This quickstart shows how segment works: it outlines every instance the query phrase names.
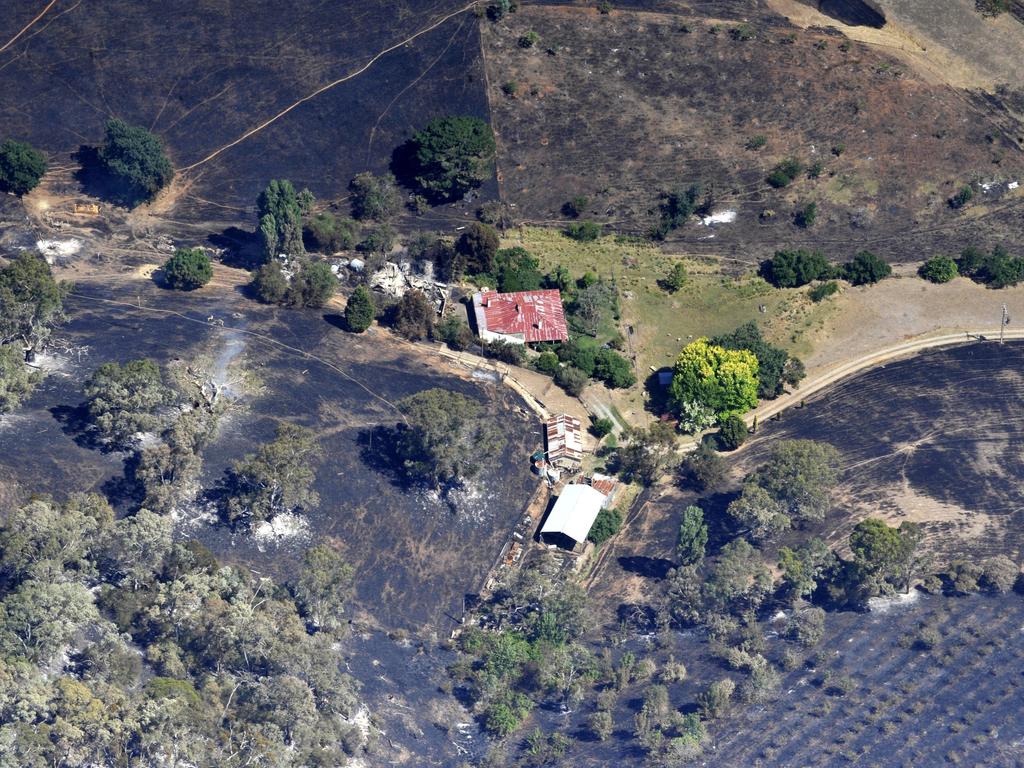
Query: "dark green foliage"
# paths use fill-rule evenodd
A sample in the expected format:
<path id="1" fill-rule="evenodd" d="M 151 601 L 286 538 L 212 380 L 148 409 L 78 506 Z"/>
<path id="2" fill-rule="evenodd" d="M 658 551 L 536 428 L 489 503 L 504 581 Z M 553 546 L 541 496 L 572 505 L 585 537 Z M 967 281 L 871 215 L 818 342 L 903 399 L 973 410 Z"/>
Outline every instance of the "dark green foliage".
<path id="1" fill-rule="evenodd" d="M 705 492 L 713 489 L 725 479 L 727 468 L 726 462 L 713 448 L 708 442 L 702 442 L 695 451 L 689 454 L 683 463 L 683 469 L 688 485 L 699 492 Z"/>
<path id="2" fill-rule="evenodd" d="M 520 344 L 507 342 L 500 340 L 482 342 L 482 350 L 485 357 L 495 359 L 513 365 L 521 365 L 525 362 L 526 356 L 524 346 Z"/>
<path id="3" fill-rule="evenodd" d="M 550 376 L 554 376 L 560 366 L 559 359 L 555 353 L 550 351 L 544 351 L 534 360 L 534 366 L 537 370 Z"/>
<path id="4" fill-rule="evenodd" d="M 685 285 L 688 279 L 688 275 L 685 265 L 681 262 L 676 262 L 662 282 L 665 289 L 673 293 L 682 289 Z"/>
<path id="5" fill-rule="evenodd" d="M 540 41 L 540 37 L 535 31 L 529 31 L 518 38 L 517 43 L 519 47 L 526 49 L 534 47 Z"/>
<path id="6" fill-rule="evenodd" d="M 306 222 L 304 230 L 304 239 L 311 249 L 321 253 L 331 254 L 343 250 L 353 249 L 358 240 L 358 225 L 354 220 L 323 212 L 316 214 Z"/>
<path id="7" fill-rule="evenodd" d="M 366 232 L 364 238 L 357 244 L 356 249 L 362 253 L 384 255 L 389 254 L 395 244 L 397 237 L 396 231 L 389 224 L 382 224 L 372 228 Z"/>
<path id="8" fill-rule="evenodd" d="M 859 251 L 852 261 L 844 265 L 843 271 L 846 279 L 854 285 L 873 284 L 891 275 L 892 270 L 889 264 L 869 251 Z"/>
<path id="9" fill-rule="evenodd" d="M 771 187 L 778 188 L 783 188 L 795 180 L 802 170 L 803 167 L 799 160 L 793 158 L 789 158 L 776 165 L 770 172 L 766 180 Z"/>
<path id="10" fill-rule="evenodd" d="M 419 291 L 414 289 L 406 292 L 395 307 L 392 326 L 396 333 L 412 341 L 421 340 L 430 338 L 432 331 L 436 314 L 433 304 Z"/>
<path id="11" fill-rule="evenodd" d="M 58 283 L 54 278 L 50 267 L 42 257 L 24 251 L 0 268 L 0 345 L 17 344 L 30 352 L 38 351 L 46 345 L 54 326 L 64 322 L 63 301 L 72 286 L 66 283 Z"/>
<path id="12" fill-rule="evenodd" d="M 489 423 L 480 404 L 475 400 L 455 392 L 435 388 L 418 393 L 400 401 L 398 405 L 407 420 L 396 429 L 395 454 L 408 480 L 436 487 L 457 485 L 478 474 L 489 461 L 499 454 L 504 445 L 504 439 L 498 429 Z"/>
<path id="13" fill-rule="evenodd" d="M 563 205 L 561 210 L 564 215 L 573 218 L 579 218 L 585 211 L 589 203 L 588 197 L 581 195 L 577 195 L 572 198 Z"/>
<path id="14" fill-rule="evenodd" d="M 758 362 L 758 397 L 772 399 L 783 393 L 784 371 L 789 357 L 787 352 L 770 344 L 764 339 L 756 322 L 750 321 L 729 334 L 713 338 L 710 343 L 727 349 L 747 350 L 753 353 Z"/>
<path id="15" fill-rule="evenodd" d="M 454 315 L 449 315 L 435 326 L 434 336 L 454 350 L 461 351 L 469 348 L 474 340 L 474 336 L 468 325 L 461 319 Z"/>
<path id="16" fill-rule="evenodd" d="M 591 221 L 584 221 L 580 222 L 573 222 L 567 225 L 563 233 L 571 239 L 581 242 L 589 242 L 598 239 L 601 235 L 601 226 L 595 222 Z"/>
<path id="17" fill-rule="evenodd" d="M 813 226 L 816 221 L 818 213 L 816 203 L 811 202 L 799 210 L 795 216 L 795 223 L 802 228 L 809 228 Z"/>
<path id="18" fill-rule="evenodd" d="M 530 291 L 539 289 L 543 281 L 543 276 L 539 269 L 539 261 L 523 248 L 517 247 L 501 250 L 496 253 L 495 263 L 497 272 L 497 287 L 499 291 L 504 292 Z"/>
<path id="19" fill-rule="evenodd" d="M 746 142 L 745 147 L 748 150 L 757 150 L 766 146 L 768 142 L 767 137 L 761 133 L 752 137 Z"/>
<path id="20" fill-rule="evenodd" d="M 26 365 L 23 351 L 16 344 L 0 345 L 0 414 L 12 411 L 31 393 L 42 378 L 41 373 Z"/>
<path id="21" fill-rule="evenodd" d="M 363 172 L 354 177 L 349 186 L 352 215 L 358 220 L 385 221 L 395 214 L 401 205 L 401 200 L 394 176 L 390 174 L 378 176 L 368 172 Z"/>
<path id="22" fill-rule="evenodd" d="M 181 248 L 176 250 L 174 254 L 163 266 L 163 278 L 166 285 L 172 289 L 183 290 L 194 290 L 207 284 L 213 276 L 213 271 L 209 257 L 202 248 Z"/>
<path id="23" fill-rule="evenodd" d="M 1010 10 L 1011 5 L 1009 0 L 975 0 L 975 6 L 979 13 L 987 17 L 994 17 L 1002 14 Z"/>
<path id="24" fill-rule="evenodd" d="M 173 394 L 163 383 L 159 367 L 150 360 L 143 359 L 130 361 L 124 364 L 108 363 L 99 367 L 85 384 L 84 393 L 90 422 L 103 438 L 118 447 L 127 447 L 136 433 L 153 430 L 160 424 L 156 414 L 161 407 L 171 402 Z"/>
<path id="25" fill-rule="evenodd" d="M 808 291 L 808 296 L 813 302 L 817 303 L 828 297 L 836 294 L 839 290 L 838 284 L 834 281 L 827 281 L 815 286 Z"/>
<path id="26" fill-rule="evenodd" d="M 704 515 L 700 507 L 690 505 L 685 508 L 682 514 L 677 538 L 676 553 L 677 559 L 681 565 L 688 566 L 697 564 L 704 558 L 708 537 L 708 528 L 704 520 Z"/>
<path id="27" fill-rule="evenodd" d="M 773 448 L 766 462 L 745 479 L 745 489 L 756 487 L 764 490 L 770 498 L 782 505 L 783 510 L 794 522 L 822 520 L 831 506 L 831 492 L 838 478 L 839 454 L 830 444 L 807 440 L 787 440 L 778 442 Z"/>
<path id="28" fill-rule="evenodd" d="M 36 187 L 46 172 L 48 165 L 46 156 L 26 143 L 7 139 L 0 146 L 0 190 L 20 196 L 26 194 Z"/>
<path id="29" fill-rule="evenodd" d="M 910 582 L 921 562 L 917 557 L 917 550 L 922 538 L 922 532 L 918 524 L 904 522 L 898 527 L 890 527 L 881 519 L 869 518 L 857 524 L 850 536 L 850 546 L 861 582 L 866 585 L 872 594 L 888 593 L 897 588 L 909 590 Z"/>
<path id="30" fill-rule="evenodd" d="M 288 291 L 289 285 L 281 270 L 280 263 L 274 259 L 265 264 L 258 270 L 254 274 L 250 285 L 257 298 L 264 303 L 278 303 L 283 301 Z"/>
<path id="31" fill-rule="evenodd" d="M 589 382 L 589 376 L 583 371 L 571 365 L 567 365 L 559 368 L 554 377 L 555 383 L 564 389 L 571 396 L 578 397 L 586 387 Z"/>
<path id="32" fill-rule="evenodd" d="M 257 209 L 259 224 L 258 232 L 261 238 L 265 258 L 270 259 L 283 254 L 290 256 L 298 256 L 304 253 L 302 237 L 302 206 L 291 182 L 286 180 L 272 180 L 257 199 Z"/>
<path id="33" fill-rule="evenodd" d="M 359 286 L 353 291 L 346 304 L 344 317 L 346 327 L 350 332 L 361 333 L 368 329 L 375 318 L 376 308 L 372 296 L 365 286 Z"/>
<path id="34" fill-rule="evenodd" d="M 494 21 L 500 21 L 506 14 L 513 13 L 518 9 L 518 0 L 498 0 L 489 4 L 486 9 L 486 14 L 489 20 Z"/>
<path id="35" fill-rule="evenodd" d="M 685 189 L 680 188 L 667 193 L 661 207 L 661 219 L 653 234 L 656 239 L 662 239 L 670 232 L 684 225 L 696 209 L 701 192 L 700 184 L 694 184 Z"/>
<path id="36" fill-rule="evenodd" d="M 493 269 L 499 245 L 499 237 L 497 231 L 489 225 L 473 222 L 467 226 L 465 230 L 455 243 L 455 250 L 462 255 L 465 261 L 465 270 L 471 274 L 490 273 Z"/>
<path id="37" fill-rule="evenodd" d="M 799 287 L 815 280 L 828 278 L 832 273 L 832 267 L 821 253 L 801 249 L 793 251 L 777 251 L 772 259 L 761 262 L 760 273 L 768 282 L 777 287 L 784 288 Z"/>
<path id="38" fill-rule="evenodd" d="M 598 514 L 586 538 L 595 544 L 601 544 L 616 534 L 621 528 L 623 521 L 622 513 L 616 509 L 602 509 Z"/>
<path id="39" fill-rule="evenodd" d="M 560 345 L 557 350 L 559 358 L 585 373 L 589 377 L 593 376 L 596 362 L 596 350 L 593 346 L 576 344 L 571 342 Z"/>
<path id="40" fill-rule="evenodd" d="M 284 300 L 286 305 L 292 307 L 323 307 L 335 293 L 338 283 L 328 264 L 324 262 L 314 262 L 304 263 L 298 273 L 294 275 Z"/>
<path id="41" fill-rule="evenodd" d="M 637 381 L 631 363 L 621 355 L 610 349 L 601 349 L 595 354 L 593 376 L 602 381 L 611 389 L 632 387 Z"/>
<path id="42" fill-rule="evenodd" d="M 1024 259 L 1010 256 L 1002 246 L 996 246 L 989 255 L 973 247 L 964 250 L 955 262 L 960 274 L 974 281 L 995 289 L 1016 285 L 1024 279 Z"/>
<path id="43" fill-rule="evenodd" d="M 748 428 L 744 420 L 735 414 L 731 414 L 723 419 L 720 424 L 716 439 L 719 447 L 724 450 L 729 451 L 735 450 L 741 446 L 745 441 L 748 435 Z"/>
<path id="44" fill-rule="evenodd" d="M 629 431 L 626 443 L 618 449 L 616 456 L 619 474 L 628 481 L 638 481 L 647 486 L 652 484 L 678 461 L 675 451 L 675 429 L 669 422 L 658 422 L 645 429 L 633 429 Z"/>
<path id="45" fill-rule="evenodd" d="M 130 125 L 118 118 L 107 121 L 105 142 L 98 152 L 98 158 L 104 170 L 120 187 L 118 195 L 120 202 L 130 206 L 150 200 L 173 179 L 174 171 L 159 138 L 142 127 Z"/>
<path id="46" fill-rule="evenodd" d="M 260 446 L 256 452 L 235 463 L 227 474 L 218 498 L 221 512 L 227 522 L 252 524 L 298 509 L 308 509 L 317 507 L 320 499 L 312 487 L 315 477 L 313 463 L 318 453 L 315 436 L 309 429 L 282 422 L 273 441 Z"/>
<path id="47" fill-rule="evenodd" d="M 490 177 L 496 148 L 493 134 L 489 125 L 475 117 L 445 117 L 434 119 L 423 129 L 415 134 L 411 141 L 413 156 L 415 182 L 426 197 L 443 202 L 458 199 Z"/>
<path id="48" fill-rule="evenodd" d="M 955 260 L 947 256 L 939 255 L 932 257 L 922 264 L 918 271 L 919 276 L 931 282 L 940 284 L 948 282 L 954 279 L 959 275 L 958 267 Z"/>
<path id="49" fill-rule="evenodd" d="M 614 422 L 609 418 L 594 418 L 589 429 L 592 434 L 600 439 L 611 433 L 614 428 Z"/>
<path id="50" fill-rule="evenodd" d="M 965 185 L 954 195 L 948 200 L 949 206 L 955 210 L 963 208 L 973 199 L 974 195 L 973 188 L 969 185 Z"/>

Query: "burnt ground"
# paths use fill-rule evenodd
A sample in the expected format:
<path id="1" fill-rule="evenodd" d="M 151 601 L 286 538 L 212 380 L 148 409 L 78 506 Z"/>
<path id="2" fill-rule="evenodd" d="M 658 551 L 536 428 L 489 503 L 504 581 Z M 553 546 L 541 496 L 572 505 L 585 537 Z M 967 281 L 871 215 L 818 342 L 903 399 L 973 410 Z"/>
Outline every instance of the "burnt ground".
<path id="1" fill-rule="evenodd" d="M 655 220 L 660 192 L 699 181 L 714 192 L 715 210 L 737 209 L 737 223 L 716 227 L 711 240 L 708 229 L 692 223 L 669 238 L 674 246 L 701 253 L 709 250 L 751 262 L 782 246 L 820 247 L 840 259 L 865 246 L 894 261 L 916 260 L 934 251 L 954 252 L 968 244 L 1012 243 L 1020 232 L 1020 196 L 997 195 L 998 185 L 966 211 L 952 212 L 946 201 L 963 183 L 1017 180 L 1024 169 L 1020 127 L 999 101 L 925 80 L 899 60 L 857 41 L 844 53 L 840 33 L 821 29 L 801 30 L 753 3 L 746 9 L 753 40 L 736 40 L 737 17 L 714 5 L 686 10 L 680 3 L 675 13 L 617 12 L 607 15 L 576 7 L 532 5 L 483 31 L 494 123 L 499 136 L 501 193 L 529 220 L 555 223 L 562 203 L 578 193 L 591 198 L 587 214 L 620 230 L 646 232 Z M 824 164 L 818 179 L 800 178 L 783 190 L 773 190 L 764 180 L 770 168 L 788 156 Z M 813 201 L 819 205 L 818 221 L 812 230 L 801 230 L 792 221 L 798 207 Z M 518 37 L 531 29 L 542 39 L 529 51 L 517 46 Z M 768 142 L 761 150 L 746 149 L 747 141 L 762 134 Z M 519 85 L 515 97 L 504 96 L 499 87 L 512 80 Z M 841 144 L 844 148 L 838 158 L 831 149 Z"/>
<path id="2" fill-rule="evenodd" d="M 461 613 L 463 595 L 475 592 L 507 534 L 520 515 L 536 483 L 524 458 L 536 447 L 535 427 L 503 384 L 453 375 L 428 353 L 371 334 L 355 339 L 324 320 L 323 313 L 276 310 L 258 306 L 237 294 L 174 294 L 140 281 L 118 289 L 82 282 L 68 303 L 72 321 L 58 333 L 67 342 L 89 346 L 80 361 L 60 354 L 55 360 L 64 370 L 54 371 L 26 405 L 0 423 L 0 488 L 9 498 L 34 492 L 65 493 L 78 490 L 112 490 L 124 457 L 95 450 L 82 443 L 74 423 L 84 380 L 100 363 L 147 356 L 162 362 L 175 358 L 222 357 L 239 348 L 227 380 L 251 392 L 224 416 L 218 436 L 204 453 L 204 488 L 215 486 L 226 467 L 272 435 L 277 420 L 285 418 L 316 430 L 321 450 L 316 485 L 322 504 L 304 516 L 308 527 L 282 539 L 233 532 L 209 521 L 202 508 L 191 509 L 179 523 L 179 535 L 199 538 L 226 562 L 237 562 L 283 579 L 291 574 L 303 549 L 324 536 L 334 537 L 357 570 L 353 613 L 377 626 L 448 632 Z M 502 459 L 459 499 L 456 510 L 426 492 L 406 490 L 362 460 L 359 435 L 371 426 L 395 424 L 396 412 L 386 403 L 434 386 L 456 389 L 482 401 L 501 422 L 508 441 Z M 97 302 L 96 297 L 143 304 L 146 310 Z M 237 329 L 273 338 L 293 349 L 284 349 Z M 194 322 L 149 310 L 181 312 Z"/>
<path id="3" fill-rule="evenodd" d="M 318 1 L 190 3 L 91 2 L 87 0 L 59 0 L 39 21 L 0 54 L 0 135 L 25 139 L 49 153 L 54 170 L 44 187 L 55 194 L 76 194 L 71 153 L 102 141 L 104 122 L 114 116 L 150 128 L 163 139 L 182 183 L 172 193 L 173 221 L 248 220 L 258 194 L 271 178 L 288 178 L 325 200 L 345 196 L 348 182 L 357 172 L 386 170 L 393 149 L 434 116 L 455 113 L 488 117 L 477 20 L 465 12 L 383 57 L 363 73 L 311 99 L 253 136 L 191 171 L 181 172 L 321 87 L 360 69 L 374 56 L 467 4 L 456 0 Z M 0 21 L 0 48 L 42 9 L 36 0 L 12 0 Z"/>

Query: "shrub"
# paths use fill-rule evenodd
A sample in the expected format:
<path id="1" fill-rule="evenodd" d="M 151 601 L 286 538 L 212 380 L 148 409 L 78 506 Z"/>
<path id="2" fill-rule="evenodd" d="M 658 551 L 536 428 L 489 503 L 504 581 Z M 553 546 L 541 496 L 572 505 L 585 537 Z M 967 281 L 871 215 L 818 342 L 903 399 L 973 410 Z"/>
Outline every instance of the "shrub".
<path id="1" fill-rule="evenodd" d="M 809 228 L 813 226 L 816 221 L 817 215 L 817 203 L 811 202 L 798 211 L 795 216 L 795 221 L 796 225 L 802 228 Z"/>
<path id="2" fill-rule="evenodd" d="M 809 179 L 818 179 L 824 170 L 824 164 L 820 161 L 815 161 L 807 170 L 807 175 Z"/>
<path id="3" fill-rule="evenodd" d="M 519 37 L 517 43 L 519 47 L 526 49 L 532 48 L 539 42 L 540 38 L 539 34 L 532 30 Z"/>
<path id="4" fill-rule="evenodd" d="M 573 218 L 578 218 L 586 209 L 589 203 L 588 198 L 578 194 L 562 205 L 562 211 L 563 215 Z"/>
<path id="5" fill-rule="evenodd" d="M 598 438 L 602 438 L 611 433 L 614 428 L 614 422 L 609 418 L 599 418 L 594 419 L 590 427 L 590 432 Z"/>
<path id="6" fill-rule="evenodd" d="M 663 280 L 663 284 L 666 290 L 675 293 L 684 287 L 688 279 L 688 275 L 685 265 L 681 262 L 676 262 Z"/>
<path id="7" fill-rule="evenodd" d="M 554 376 L 557 372 L 560 366 L 560 362 L 556 354 L 550 351 L 546 351 L 541 353 L 534 362 L 534 366 L 537 370 L 550 376 Z"/>
<path id="8" fill-rule="evenodd" d="M 394 246 L 397 238 L 397 234 L 393 228 L 386 224 L 382 224 L 371 229 L 366 235 L 362 241 L 357 244 L 356 248 L 360 253 L 377 254 L 386 254 L 390 252 Z"/>
<path id="9" fill-rule="evenodd" d="M 456 252 L 464 257 L 466 271 L 472 274 L 490 273 L 494 267 L 495 259 L 500 244 L 498 232 L 492 227 L 484 223 L 473 222 L 467 226 L 456 242 L 455 247 Z"/>
<path id="10" fill-rule="evenodd" d="M 960 274 L 993 288 L 1001 288 L 1015 285 L 1024 279 L 1024 259 L 1011 257 L 1002 246 L 996 246 L 989 255 L 975 248 L 968 248 L 963 251 L 956 264 Z"/>
<path id="11" fill-rule="evenodd" d="M 889 264 L 869 251 L 864 250 L 857 253 L 853 260 L 844 266 L 844 274 L 846 279 L 854 285 L 873 284 L 891 275 L 892 270 Z"/>
<path id="12" fill-rule="evenodd" d="M 782 188 L 787 186 L 797 178 L 803 168 L 799 160 L 793 158 L 789 158 L 776 165 L 770 172 L 766 180 L 771 187 L 776 188 Z"/>
<path id="13" fill-rule="evenodd" d="M 592 221 L 571 222 L 564 230 L 564 234 L 571 239 L 581 242 L 588 242 L 596 240 L 601 234 L 601 226 Z"/>
<path id="14" fill-rule="evenodd" d="M 207 284 L 212 277 L 213 272 L 209 257 L 201 248 L 182 248 L 176 250 L 174 254 L 163 266 L 163 275 L 165 283 L 172 289 L 183 290 L 194 290 Z"/>
<path id="15" fill-rule="evenodd" d="M 620 511 L 616 509 L 601 509 L 598 514 L 587 536 L 588 539 L 595 544 L 601 544 L 616 534 L 622 527 L 623 517 Z"/>
<path id="16" fill-rule="evenodd" d="M 583 391 L 589 382 L 589 378 L 587 374 L 579 369 L 571 365 L 560 367 L 556 373 L 554 379 L 556 383 L 566 391 L 569 395 L 578 397 Z"/>
<path id="17" fill-rule="evenodd" d="M 358 286 L 349 298 L 345 308 L 344 316 L 346 327 L 350 332 L 361 333 L 368 329 L 373 322 L 376 312 L 375 304 L 369 291 L 363 286 Z"/>
<path id="18" fill-rule="evenodd" d="M 26 194 L 36 187 L 46 172 L 48 165 L 46 156 L 26 143 L 9 139 L 0 144 L 0 190 L 19 196 Z"/>
<path id="19" fill-rule="evenodd" d="M 543 276 L 539 269 L 539 261 L 523 248 L 517 247 L 499 250 L 495 257 L 495 265 L 497 269 L 497 286 L 500 292 L 514 292 L 535 290 L 539 289 L 543 280 Z"/>
<path id="20" fill-rule="evenodd" d="M 482 343 L 482 348 L 484 355 L 489 358 L 496 359 L 502 362 L 513 365 L 521 365 L 525 360 L 525 350 L 523 345 L 514 343 L 510 343 L 499 340 L 495 340 Z"/>
<path id="21" fill-rule="evenodd" d="M 151 199 L 173 179 L 174 171 L 159 138 L 142 127 L 132 126 L 121 120 L 113 119 L 107 122 L 105 142 L 98 152 L 98 158 L 104 170 L 121 188 L 116 195 L 124 203 L 131 206 Z"/>
<path id="22" fill-rule="evenodd" d="M 717 439 L 718 444 L 721 449 L 729 451 L 735 450 L 741 446 L 746 440 L 748 433 L 748 429 L 746 424 L 742 418 L 736 415 L 729 415 L 721 421 Z"/>
<path id="23" fill-rule="evenodd" d="M 391 325 L 398 334 L 412 341 L 430 338 L 436 313 L 433 305 L 419 290 L 408 290 L 395 307 Z"/>
<path id="24" fill-rule="evenodd" d="M 978 12 L 987 17 L 994 17 L 1006 12 L 1010 9 L 1010 0 L 975 0 L 975 6 Z"/>
<path id="25" fill-rule="evenodd" d="M 462 351 L 470 347 L 474 340 L 473 333 L 467 324 L 455 315 L 449 315 L 435 326 L 435 337 L 447 344 L 452 350 Z"/>
<path id="26" fill-rule="evenodd" d="M 424 129 L 417 132 L 411 140 L 413 179 L 425 196 L 441 201 L 449 201 L 458 199 L 490 177 L 496 148 L 493 132 L 488 124 L 475 117 L 454 116 L 433 119 Z"/>
<path id="27" fill-rule="evenodd" d="M 819 252 L 812 252 L 801 249 L 793 251 L 777 251 L 772 259 L 761 262 L 760 275 L 775 287 L 785 288 L 801 286 L 813 281 L 831 276 L 832 268 L 826 258 Z"/>
<path id="28" fill-rule="evenodd" d="M 332 253 L 353 248 L 357 242 L 358 232 L 358 226 L 356 222 L 350 219 L 324 212 L 316 214 L 305 223 L 303 234 L 309 248 L 321 253 Z"/>
<path id="29" fill-rule="evenodd" d="M 750 24 L 743 23 L 730 29 L 729 34 L 732 39 L 737 41 L 744 42 L 749 41 L 755 37 L 753 29 Z"/>
<path id="30" fill-rule="evenodd" d="M 632 387 L 637 381 L 631 365 L 629 361 L 621 355 L 610 349 L 601 349 L 595 354 L 594 377 L 604 382 L 611 389 Z"/>
<path id="31" fill-rule="evenodd" d="M 829 281 L 820 284 L 810 289 L 808 296 L 813 302 L 817 303 L 837 293 L 839 289 L 838 284 L 834 281 Z"/>
<path id="32" fill-rule="evenodd" d="M 696 490 L 702 492 L 715 488 L 725 479 L 727 468 L 725 460 L 715 452 L 713 448 L 706 442 L 702 442 L 695 452 L 691 453 L 684 461 L 682 466 L 690 485 Z"/>
<path id="33" fill-rule="evenodd" d="M 288 283 L 281 271 L 280 263 L 275 259 L 263 265 L 254 275 L 250 285 L 257 298 L 264 303 L 278 303 L 283 300 L 288 290 Z"/>
<path id="34" fill-rule="evenodd" d="M 496 697 L 484 713 L 484 719 L 485 729 L 492 735 L 498 737 L 504 737 L 516 730 L 522 721 L 531 710 L 533 705 L 530 699 L 521 693 L 506 690 Z"/>
<path id="35" fill-rule="evenodd" d="M 284 299 L 285 304 L 292 307 L 322 307 L 330 300 L 337 288 L 338 282 L 327 263 L 323 262 L 304 263 L 300 270 L 292 279 Z"/>
<path id="36" fill-rule="evenodd" d="M 950 207 L 956 210 L 960 209 L 967 205 L 973 198 L 974 194 L 972 187 L 968 185 L 965 185 L 954 195 L 948 201 Z"/>
<path id="37" fill-rule="evenodd" d="M 692 184 L 686 189 L 676 189 L 666 194 L 665 199 L 661 206 L 661 220 L 653 235 L 656 239 L 663 239 L 670 232 L 682 226 L 689 218 L 697 208 L 697 202 L 701 193 L 701 187 L 697 184 Z"/>
<path id="38" fill-rule="evenodd" d="M 767 137 L 761 133 L 752 137 L 746 142 L 745 147 L 748 150 L 758 150 L 766 146 L 768 142 Z"/>
<path id="39" fill-rule="evenodd" d="M 955 260 L 947 256 L 938 255 L 931 258 L 922 264 L 918 271 L 919 276 L 931 282 L 939 284 L 949 282 L 958 276 L 959 272 Z"/>
<path id="40" fill-rule="evenodd" d="M 371 219 L 377 221 L 383 221 L 395 214 L 401 202 L 394 175 L 388 174 L 377 176 L 367 171 L 354 176 L 349 186 L 352 215 L 359 220 Z"/>
<path id="41" fill-rule="evenodd" d="M 519 89 L 519 84 L 515 81 L 507 81 L 501 85 L 501 89 L 504 94 L 508 96 L 515 96 Z"/>

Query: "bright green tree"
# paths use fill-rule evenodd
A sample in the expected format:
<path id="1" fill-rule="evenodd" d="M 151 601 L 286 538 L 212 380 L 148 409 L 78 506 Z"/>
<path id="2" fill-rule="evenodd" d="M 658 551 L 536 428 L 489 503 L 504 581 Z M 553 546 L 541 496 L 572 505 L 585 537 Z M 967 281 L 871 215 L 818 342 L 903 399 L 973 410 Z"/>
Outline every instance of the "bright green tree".
<path id="1" fill-rule="evenodd" d="M 710 408 L 721 418 L 730 414 L 741 414 L 757 405 L 758 385 L 758 362 L 754 354 L 746 350 L 728 350 L 710 343 L 707 338 L 700 338 L 684 347 L 677 360 L 670 388 L 670 396 L 676 407 L 681 408 L 683 403 L 695 402 Z"/>
<path id="2" fill-rule="evenodd" d="M 918 273 L 920 277 L 934 283 L 945 283 L 950 281 L 957 277 L 959 273 L 956 261 L 950 257 L 941 255 L 937 255 L 930 258 L 919 268 Z"/>
<path id="3" fill-rule="evenodd" d="M 205 285 L 212 279 L 213 271 L 209 257 L 202 248 L 179 248 L 169 260 L 164 264 L 163 273 L 165 283 L 173 289 L 190 291 Z"/>
<path id="4" fill-rule="evenodd" d="M 150 200 L 171 181 L 174 175 L 174 169 L 166 155 L 161 140 L 149 131 L 139 126 L 133 126 L 119 119 L 107 121 L 105 142 L 98 152 L 100 163 L 107 173 L 120 187 L 117 196 L 121 202 L 130 206 Z"/>
<path id="5" fill-rule="evenodd" d="M 369 291 L 363 286 L 358 286 L 349 298 L 345 308 L 345 323 L 348 330 L 355 333 L 361 333 L 368 329 L 374 320 L 376 308 L 373 299 Z"/>
<path id="6" fill-rule="evenodd" d="M 496 150 L 493 132 L 488 124 L 475 117 L 451 116 L 433 119 L 424 129 L 417 132 L 411 140 L 414 180 L 426 196 L 444 202 L 458 199 L 490 177 Z"/>
<path id="7" fill-rule="evenodd" d="M 36 187 L 46 172 L 48 165 L 46 156 L 26 143 L 9 139 L 0 144 L 0 190 L 20 196 L 26 194 Z"/>

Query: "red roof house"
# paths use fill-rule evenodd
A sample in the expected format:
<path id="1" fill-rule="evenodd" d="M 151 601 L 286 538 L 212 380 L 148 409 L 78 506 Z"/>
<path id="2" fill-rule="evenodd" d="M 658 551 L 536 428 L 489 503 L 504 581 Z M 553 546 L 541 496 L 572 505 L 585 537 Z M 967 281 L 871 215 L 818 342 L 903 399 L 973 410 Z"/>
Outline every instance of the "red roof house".
<path id="1" fill-rule="evenodd" d="M 546 341 L 568 341 L 568 333 L 559 289 L 503 293 L 486 290 L 475 294 L 473 300 L 475 318 L 480 338 L 486 341 L 502 341 L 519 344 Z"/>

